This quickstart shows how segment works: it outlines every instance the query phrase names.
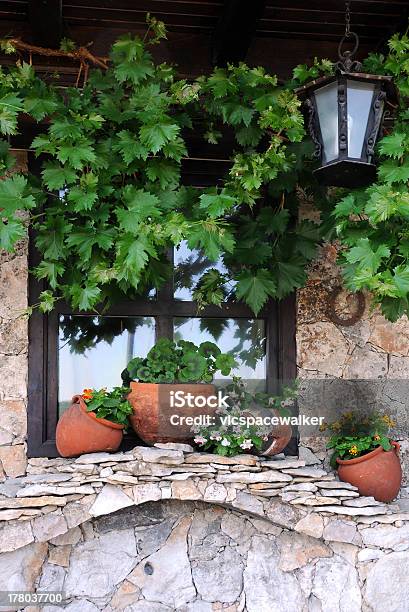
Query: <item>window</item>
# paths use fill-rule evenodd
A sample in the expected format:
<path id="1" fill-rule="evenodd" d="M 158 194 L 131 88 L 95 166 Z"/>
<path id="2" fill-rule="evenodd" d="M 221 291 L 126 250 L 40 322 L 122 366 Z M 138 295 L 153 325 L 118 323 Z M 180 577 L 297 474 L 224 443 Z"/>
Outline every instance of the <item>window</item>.
<path id="1" fill-rule="evenodd" d="M 272 302 L 256 317 L 244 304 L 229 300 L 221 307 L 209 306 L 199 312 L 192 296 L 195 280 L 210 264 L 201 253 L 190 251 L 184 243 L 173 255 L 174 278 L 158 292 L 143 299 L 115 304 L 104 316 L 88 313 L 73 312 L 67 304 L 57 302 L 55 310 L 46 316 L 35 310 L 29 322 L 29 395 L 28 418 L 28 456 L 58 456 L 55 445 L 55 430 L 59 414 L 68 406 L 72 396 L 86 387 L 110 387 L 121 383 L 120 374 L 132 356 L 145 355 L 156 340 L 162 337 L 188 339 L 197 343 L 206 340 L 215 341 L 223 351 L 233 351 L 239 364 L 238 374 L 248 381 L 250 389 L 276 392 L 279 380 L 288 380 L 296 377 L 295 352 L 295 300 L 294 295 L 280 303 Z M 40 292 L 45 289 L 44 283 L 31 277 L 29 281 L 29 303 L 36 304 Z M 123 450 L 139 444 L 135 435 L 131 430 L 124 438 Z M 36 265 L 38 254 L 30 240 L 30 267 Z M 215 381 L 216 385 L 226 385 L 226 380 L 220 374 Z M 293 447 L 289 452 L 297 452 Z"/>

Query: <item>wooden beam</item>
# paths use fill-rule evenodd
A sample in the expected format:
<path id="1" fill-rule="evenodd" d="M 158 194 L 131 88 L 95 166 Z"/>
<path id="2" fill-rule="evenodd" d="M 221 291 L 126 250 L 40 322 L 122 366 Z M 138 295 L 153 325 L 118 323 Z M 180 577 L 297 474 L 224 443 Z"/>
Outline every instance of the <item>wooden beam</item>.
<path id="1" fill-rule="evenodd" d="M 212 53 L 212 65 L 223 66 L 229 63 L 236 63 L 245 59 L 248 50 L 259 20 L 263 15 L 266 3 L 264 0 L 251 0 L 251 2 L 244 0 L 225 0 L 222 14 L 215 31 Z"/>
<path id="2" fill-rule="evenodd" d="M 60 43 L 62 36 L 62 0 L 28 0 L 28 18 L 31 28 L 32 42 L 43 47 L 55 48 L 59 48 Z"/>

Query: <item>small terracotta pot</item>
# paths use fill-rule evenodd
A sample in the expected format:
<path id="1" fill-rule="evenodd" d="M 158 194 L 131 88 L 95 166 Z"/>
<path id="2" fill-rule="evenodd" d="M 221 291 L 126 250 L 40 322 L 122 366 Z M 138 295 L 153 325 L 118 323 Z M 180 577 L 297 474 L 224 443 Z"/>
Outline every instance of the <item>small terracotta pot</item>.
<path id="1" fill-rule="evenodd" d="M 62 415 L 57 424 L 56 433 L 56 444 L 59 454 L 63 457 L 73 457 L 88 453 L 99 452 L 113 452 L 117 451 L 122 441 L 124 426 L 107 420 L 102 418 L 97 418 L 94 412 L 87 412 L 86 405 L 81 395 L 75 395 L 72 400 L 72 404 Z"/>
<path id="2" fill-rule="evenodd" d="M 398 454 L 400 446 L 397 442 L 391 441 L 393 447 L 390 451 L 386 451 L 380 446 L 366 455 L 348 460 L 344 460 L 337 458 L 338 468 L 338 474 L 341 481 L 348 482 L 358 488 L 360 494 L 364 496 L 372 496 L 377 500 L 383 502 L 390 502 L 396 497 L 400 489 L 402 477 L 402 472 Z"/>
<path id="3" fill-rule="evenodd" d="M 171 392 L 183 391 L 185 394 L 190 393 L 196 397 L 200 395 L 206 398 L 217 394 L 214 385 L 201 383 L 195 384 L 188 383 L 172 384 L 130 382 L 131 391 L 127 398 L 133 409 L 133 414 L 129 417 L 133 429 L 142 440 L 148 444 L 171 442 L 189 442 L 194 436 L 191 429 L 192 424 L 172 424 L 170 418 L 175 414 L 181 417 L 196 417 L 203 415 L 208 415 L 212 417 L 216 415 L 217 406 L 213 408 L 208 406 L 200 407 L 186 405 L 182 407 L 171 407 L 170 402 Z"/>
<path id="4" fill-rule="evenodd" d="M 273 456 L 282 452 L 288 444 L 291 439 L 292 435 L 292 428 L 290 425 L 280 424 L 281 425 L 275 426 L 269 435 L 267 442 L 263 446 L 262 450 L 259 454 L 262 456 Z M 274 411 L 276 414 L 276 416 L 280 416 L 278 412 Z"/>

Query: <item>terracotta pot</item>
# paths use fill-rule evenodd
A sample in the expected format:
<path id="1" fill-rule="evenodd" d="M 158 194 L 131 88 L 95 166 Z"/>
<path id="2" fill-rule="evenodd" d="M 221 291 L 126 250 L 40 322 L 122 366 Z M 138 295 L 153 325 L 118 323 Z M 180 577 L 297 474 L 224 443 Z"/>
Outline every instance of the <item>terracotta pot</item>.
<path id="1" fill-rule="evenodd" d="M 87 412 L 85 403 L 81 395 L 73 396 L 72 404 L 62 415 L 57 424 L 56 433 L 56 444 L 59 454 L 64 457 L 74 457 L 82 454 L 105 451 L 109 452 L 113 452 L 117 451 L 122 441 L 124 426 L 101 418 L 97 418 L 94 412 Z"/>
<path id="2" fill-rule="evenodd" d="M 377 500 L 383 502 L 391 502 L 397 495 L 401 486 L 402 472 L 398 454 L 400 446 L 397 442 L 391 442 L 393 448 L 389 451 L 384 451 L 381 446 L 363 456 L 348 460 L 344 460 L 337 458 L 338 468 L 338 474 L 341 481 L 348 482 L 358 488 L 360 494 L 364 496 L 372 496 Z"/>
<path id="3" fill-rule="evenodd" d="M 182 407 L 170 407 L 171 392 L 183 391 L 185 394 L 190 393 L 195 397 L 199 395 L 207 398 L 217 393 L 213 384 L 192 384 L 188 383 L 172 384 L 130 382 L 131 391 L 128 396 L 128 400 L 132 407 L 134 413 L 130 417 L 130 421 L 134 430 L 143 441 L 149 444 L 154 444 L 160 442 L 189 442 L 194 436 L 191 430 L 192 424 L 171 424 L 171 415 L 179 415 L 179 417 L 193 417 L 203 415 L 215 416 L 217 407 L 190 407 L 186 405 Z"/>
<path id="4" fill-rule="evenodd" d="M 291 439 L 292 435 L 292 427 L 289 425 L 279 424 L 281 425 L 275 426 L 269 435 L 267 442 L 263 446 L 262 450 L 259 454 L 262 456 L 272 456 L 281 453 L 288 444 Z M 277 417 L 279 415 L 278 411 L 273 411 Z"/>

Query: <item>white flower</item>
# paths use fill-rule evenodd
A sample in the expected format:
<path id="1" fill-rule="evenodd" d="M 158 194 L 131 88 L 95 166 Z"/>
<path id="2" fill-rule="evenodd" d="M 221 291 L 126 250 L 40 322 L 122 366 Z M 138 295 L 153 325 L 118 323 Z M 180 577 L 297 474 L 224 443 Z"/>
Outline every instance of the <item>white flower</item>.
<path id="1" fill-rule="evenodd" d="M 223 446 L 227 446 L 226 447 L 231 445 L 231 443 L 228 439 L 224 438 L 223 438 L 221 442 L 222 447 Z"/>
<path id="2" fill-rule="evenodd" d="M 239 445 L 243 449 L 248 449 L 252 448 L 253 444 L 251 440 L 252 439 L 247 439 Z"/>
<path id="3" fill-rule="evenodd" d="M 270 397 L 268 401 L 269 406 L 270 405 L 274 405 L 276 400 L 275 399 L 274 397 Z"/>
<path id="4" fill-rule="evenodd" d="M 269 437 L 268 435 L 264 435 L 263 438 L 264 441 L 268 441 Z"/>
<path id="5" fill-rule="evenodd" d="M 220 441 L 222 438 L 219 433 L 215 433 L 211 435 L 210 436 L 210 440 Z"/>
<path id="6" fill-rule="evenodd" d="M 194 441 L 197 444 L 203 445 L 204 444 L 207 442 L 207 438 L 206 438 L 202 436 L 195 436 Z"/>

